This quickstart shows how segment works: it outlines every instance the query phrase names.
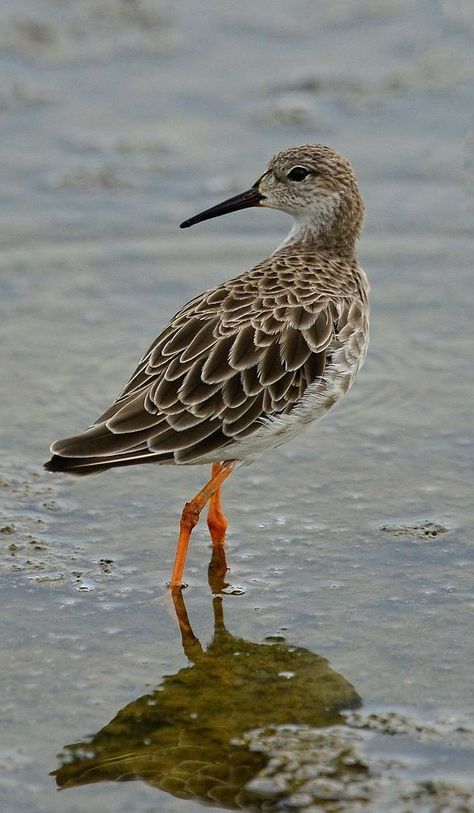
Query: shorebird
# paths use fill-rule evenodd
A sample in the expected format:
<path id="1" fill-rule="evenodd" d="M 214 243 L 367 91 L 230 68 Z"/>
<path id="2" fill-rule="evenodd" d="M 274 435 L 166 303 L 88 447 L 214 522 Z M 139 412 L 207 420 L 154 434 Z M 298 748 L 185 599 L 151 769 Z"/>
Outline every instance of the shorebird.
<path id="1" fill-rule="evenodd" d="M 130 379 L 113 404 L 86 431 L 51 444 L 52 459 L 44 465 L 50 471 L 65 471 L 80 475 L 93 474 L 115 467 L 145 463 L 212 464 L 211 478 L 183 509 L 170 587 L 181 588 L 189 539 L 203 508 L 209 502 L 208 525 L 214 548 L 224 546 L 227 521 L 221 506 L 221 486 L 236 467 L 289 440 L 328 412 L 349 388 L 365 358 L 368 340 L 368 281 L 357 260 L 356 245 L 362 226 L 364 207 L 352 167 L 344 157 L 325 145 L 303 145 L 278 152 L 251 188 L 181 223 L 181 228 L 248 207 L 281 209 L 295 219 L 289 235 L 272 255 L 244 273 L 193 298 L 170 321 L 142 358 Z"/>

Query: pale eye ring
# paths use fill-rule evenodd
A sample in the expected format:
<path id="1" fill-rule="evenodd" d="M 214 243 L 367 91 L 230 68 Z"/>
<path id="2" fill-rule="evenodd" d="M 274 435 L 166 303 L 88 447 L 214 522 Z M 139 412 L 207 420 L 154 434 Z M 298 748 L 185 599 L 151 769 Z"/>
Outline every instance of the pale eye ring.
<path id="1" fill-rule="evenodd" d="M 287 178 L 291 181 L 301 182 L 311 173 L 307 168 L 303 166 L 297 165 L 292 168 L 287 174 Z"/>

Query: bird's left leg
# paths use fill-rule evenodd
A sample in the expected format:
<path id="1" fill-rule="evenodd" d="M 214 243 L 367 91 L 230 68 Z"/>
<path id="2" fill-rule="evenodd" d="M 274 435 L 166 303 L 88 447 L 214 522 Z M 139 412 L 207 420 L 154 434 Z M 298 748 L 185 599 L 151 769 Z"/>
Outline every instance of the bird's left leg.
<path id="1" fill-rule="evenodd" d="M 197 523 L 201 512 L 206 504 L 235 468 L 235 464 L 230 462 L 219 466 L 219 467 L 208 482 L 195 496 L 190 502 L 186 503 L 182 513 L 180 525 L 180 530 L 174 565 L 170 582 L 170 587 L 174 590 L 181 588 L 182 581 L 187 551 L 191 534 L 194 527 Z"/>

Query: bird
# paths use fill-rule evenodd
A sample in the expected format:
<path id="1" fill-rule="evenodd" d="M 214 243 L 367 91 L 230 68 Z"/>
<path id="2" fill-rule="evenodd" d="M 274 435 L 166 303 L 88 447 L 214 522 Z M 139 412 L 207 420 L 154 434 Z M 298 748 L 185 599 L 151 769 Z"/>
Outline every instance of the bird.
<path id="1" fill-rule="evenodd" d="M 90 475 L 112 468 L 145 463 L 185 465 L 211 464 L 211 478 L 182 509 L 175 559 L 169 585 L 172 590 L 181 590 L 190 536 L 204 507 L 208 504 L 208 525 L 213 547 L 223 546 L 228 523 L 222 507 L 221 486 L 238 467 L 281 445 L 324 417 L 348 390 L 365 359 L 368 343 L 369 283 L 357 259 L 357 245 L 364 218 L 364 205 L 353 169 L 347 159 L 331 147 L 314 143 L 283 149 L 271 158 L 264 172 L 249 189 L 199 213 L 179 225 L 184 229 L 204 221 L 250 207 L 278 209 L 294 218 L 289 234 L 270 256 L 243 273 L 194 297 L 177 312 L 144 354 L 130 378 L 113 403 L 85 432 L 52 443 L 52 458 L 44 465 L 48 471 Z"/>

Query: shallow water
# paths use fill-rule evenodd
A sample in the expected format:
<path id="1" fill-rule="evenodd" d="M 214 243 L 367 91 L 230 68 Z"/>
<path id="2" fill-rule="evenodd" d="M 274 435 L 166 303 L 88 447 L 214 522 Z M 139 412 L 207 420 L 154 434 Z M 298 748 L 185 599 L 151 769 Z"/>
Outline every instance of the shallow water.
<path id="1" fill-rule="evenodd" d="M 258 810 L 397 811 L 469 811 L 474 809 L 473 583 L 472 436 L 473 77 L 471 53 L 474 19 L 470 4 L 359 0 L 327 4 L 271 2 L 225 5 L 209 0 L 177 4 L 26 1 L 0 7 L 2 83 L 0 97 L 2 174 L 1 343 L 3 373 L 1 575 L 2 598 L 0 800 L 5 813 L 86 813 L 94 811 L 198 811 L 204 803 Z M 197 291 L 237 273 L 272 251 L 289 225 L 280 213 L 245 212 L 178 233 L 176 222 L 253 182 L 274 150 L 305 141 L 327 141 L 351 157 L 369 211 L 360 254 L 372 284 L 371 344 L 365 368 L 345 402 L 320 426 L 234 475 L 224 489 L 229 520 L 227 581 L 222 606 L 207 583 L 209 544 L 204 522 L 194 533 L 186 575 L 184 643 L 165 584 L 171 570 L 180 506 L 204 482 L 205 470 L 139 467 L 78 481 L 42 472 L 50 441 L 86 427 L 122 386 L 139 356 L 169 315 Z"/>

